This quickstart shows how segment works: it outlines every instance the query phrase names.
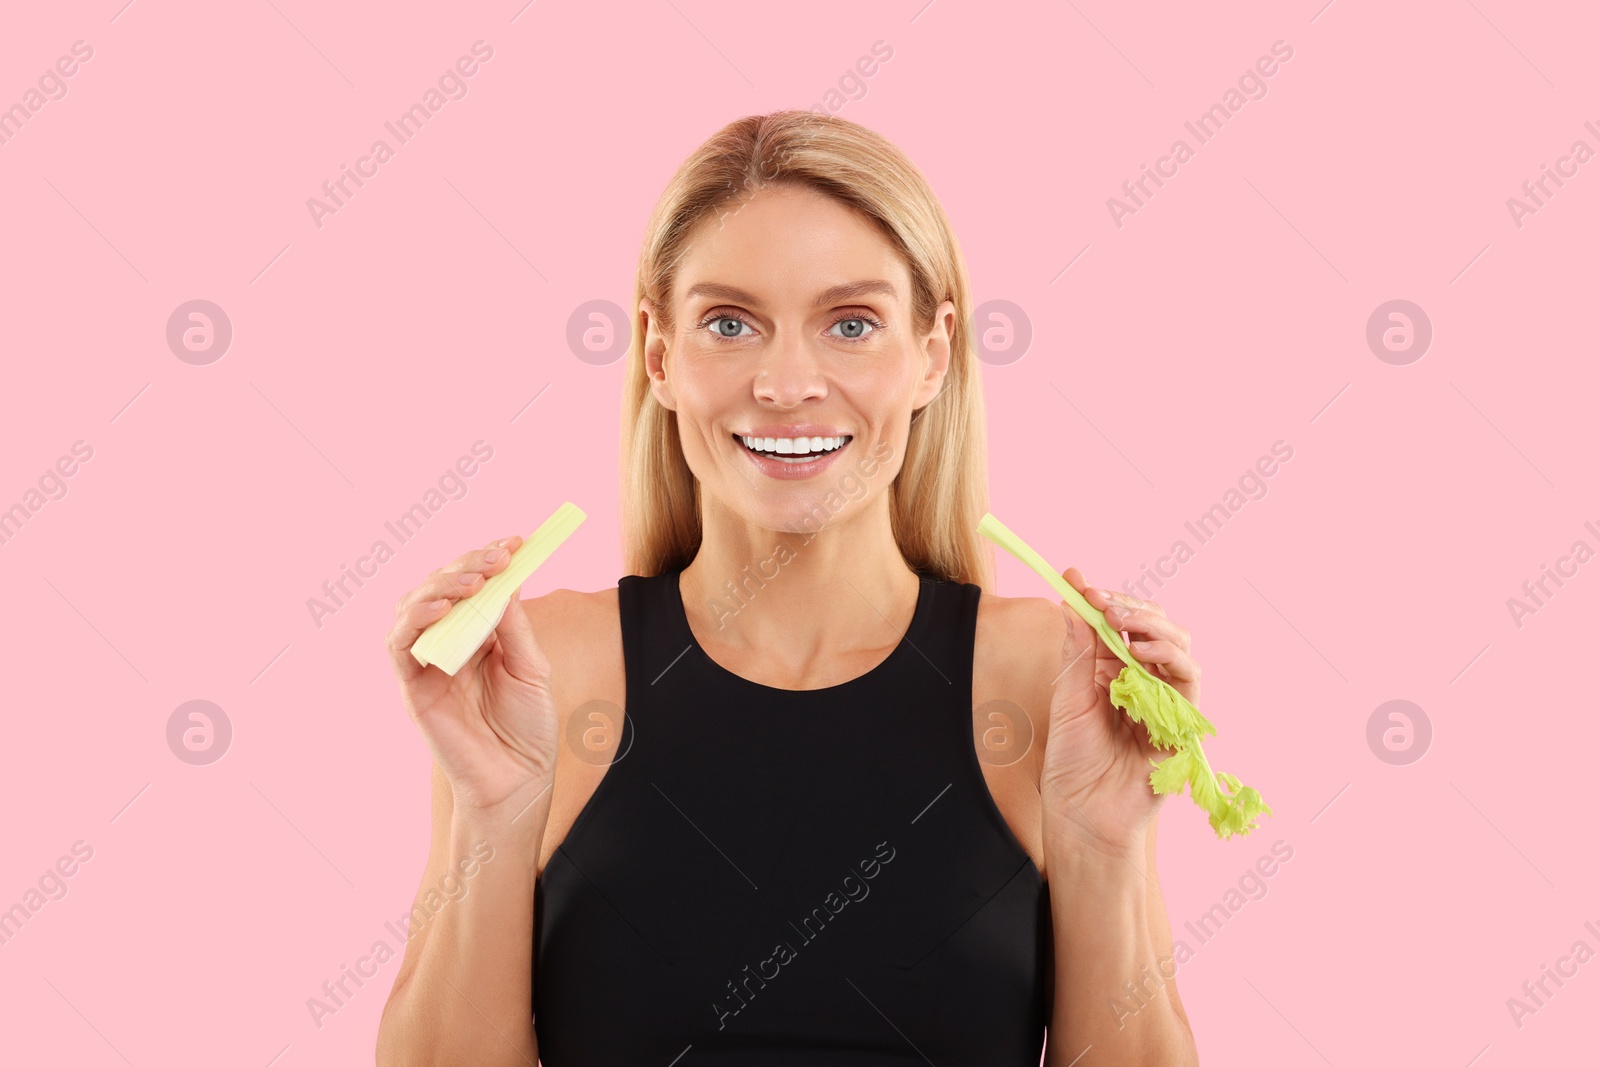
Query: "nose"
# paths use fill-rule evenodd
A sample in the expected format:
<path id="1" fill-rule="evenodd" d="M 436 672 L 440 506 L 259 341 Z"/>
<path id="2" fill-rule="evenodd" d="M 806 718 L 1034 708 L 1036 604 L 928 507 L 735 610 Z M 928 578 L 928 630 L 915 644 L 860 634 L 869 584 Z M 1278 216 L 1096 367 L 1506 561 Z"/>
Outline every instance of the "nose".
<path id="1" fill-rule="evenodd" d="M 765 347 L 760 354 L 754 383 L 755 399 L 784 408 L 793 407 L 807 399 L 826 397 L 827 385 L 818 354 L 798 333 L 791 332 Z"/>

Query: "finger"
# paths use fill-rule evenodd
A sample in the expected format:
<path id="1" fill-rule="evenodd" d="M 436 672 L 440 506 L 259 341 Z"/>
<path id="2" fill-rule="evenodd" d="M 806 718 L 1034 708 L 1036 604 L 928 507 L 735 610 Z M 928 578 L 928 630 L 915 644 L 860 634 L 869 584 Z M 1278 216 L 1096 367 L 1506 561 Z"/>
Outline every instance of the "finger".
<path id="1" fill-rule="evenodd" d="M 481 590 L 486 577 L 503 569 L 520 541 L 520 536 L 512 535 L 456 558 L 402 597 L 397 606 L 397 620 L 386 639 L 393 663 L 403 678 L 408 678 L 424 669 L 409 652 L 421 632 L 446 615 L 454 603 Z"/>
<path id="2" fill-rule="evenodd" d="M 1124 628 L 1121 619 L 1117 613 L 1118 605 L 1110 600 L 1106 590 L 1099 587 L 1089 586 L 1085 583 L 1082 589 L 1085 598 L 1093 608 L 1101 612 L 1109 626 L 1119 634 L 1126 644 L 1126 635 L 1122 632 Z"/>
<path id="3" fill-rule="evenodd" d="M 1141 662 L 1164 665 L 1171 676 L 1180 680 L 1189 681 L 1197 680 L 1199 672 L 1198 665 L 1187 652 L 1166 640 L 1137 640 L 1130 643 L 1130 648 Z"/>
<path id="4" fill-rule="evenodd" d="M 1083 711 L 1091 703 L 1099 703 L 1102 691 L 1108 690 L 1123 665 L 1112 655 L 1091 625 L 1064 603 L 1060 603 L 1060 609 L 1066 624 L 1059 669 L 1052 682 L 1057 692 L 1069 694 L 1074 704 L 1074 710 Z"/>
<path id="5" fill-rule="evenodd" d="M 1149 611 L 1164 616 L 1166 612 L 1163 606 L 1157 602 L 1149 600 L 1145 600 L 1126 593 L 1108 589 L 1100 588 L 1096 590 L 1105 602 L 1111 604 L 1119 604 L 1129 609 Z"/>
<path id="6" fill-rule="evenodd" d="M 1121 602 L 1112 598 L 1119 595 L 1100 587 L 1089 586 L 1085 583 L 1081 591 L 1090 605 L 1109 618 L 1111 609 Z"/>
<path id="7" fill-rule="evenodd" d="M 1093 629 L 1063 602 L 1060 606 L 1065 625 L 1058 671 L 1051 684 L 1057 686 L 1064 684 L 1081 688 L 1091 679 L 1096 659 Z"/>
<path id="8" fill-rule="evenodd" d="M 1062 573 L 1062 577 L 1083 595 L 1090 605 L 1104 614 L 1107 604 L 1102 592 L 1096 587 L 1090 586 L 1086 579 L 1076 567 L 1069 567 Z"/>
<path id="9" fill-rule="evenodd" d="M 1186 651 L 1190 646 L 1190 631 L 1165 617 L 1142 609 L 1129 610 L 1113 603 L 1106 612 L 1109 622 L 1121 630 L 1142 635 L 1152 639 L 1166 639 Z"/>
<path id="10" fill-rule="evenodd" d="M 495 630 L 504 656 L 504 668 L 508 674 L 525 682 L 548 680 L 550 672 L 549 662 L 537 640 L 526 610 L 519 596 L 514 593 Z"/>
<path id="11" fill-rule="evenodd" d="M 397 618 L 401 617 L 415 605 L 441 599 L 455 601 L 472 595 L 482 588 L 482 574 L 476 571 L 446 573 L 442 569 L 433 573 L 422 583 L 405 593 L 396 604 Z"/>
<path id="12" fill-rule="evenodd" d="M 1185 650 L 1189 649 L 1189 631 L 1166 619 L 1164 611 L 1159 604 L 1100 587 L 1090 587 L 1077 568 L 1071 567 L 1062 576 L 1082 592 L 1091 605 L 1102 612 L 1110 626 L 1116 629 L 1127 644 L 1134 633 L 1145 635 L 1149 639 L 1166 638 Z M 1118 669 L 1114 663 L 1108 666 L 1114 675 Z"/>
<path id="13" fill-rule="evenodd" d="M 1072 586 L 1082 592 L 1084 591 L 1087 584 L 1080 570 L 1075 567 L 1068 567 L 1062 574 L 1063 578 L 1067 580 Z"/>
<path id="14" fill-rule="evenodd" d="M 493 650 L 500 643 L 497 635 L 492 629 L 483 642 L 457 673 L 470 677 L 474 676 L 480 664 Z"/>
<path id="15" fill-rule="evenodd" d="M 1077 567 L 1069 567 L 1062 573 L 1062 577 L 1075 589 L 1093 602 L 1091 595 L 1095 588 L 1089 584 L 1086 578 Z"/>
<path id="16" fill-rule="evenodd" d="M 440 572 L 481 571 L 487 569 L 494 571 L 503 567 L 520 542 L 520 537 L 514 535 L 490 543 L 477 550 L 463 554 L 442 568 Z M 496 557 L 492 562 L 488 558 L 491 554 Z"/>
<path id="17" fill-rule="evenodd" d="M 429 601 L 419 601 L 411 604 L 401 611 L 398 619 L 386 637 L 386 646 L 390 652 L 393 663 L 403 678 L 409 678 L 425 669 L 411 654 L 410 650 L 422 631 L 446 615 L 452 603 L 447 597 Z"/>
<path id="18" fill-rule="evenodd" d="M 476 551 L 465 553 L 429 575 L 423 582 L 403 596 L 397 604 L 397 616 L 413 604 L 443 597 L 454 599 L 472 595 L 481 589 L 485 580 L 506 567 L 521 538 L 514 536 L 491 543 Z"/>

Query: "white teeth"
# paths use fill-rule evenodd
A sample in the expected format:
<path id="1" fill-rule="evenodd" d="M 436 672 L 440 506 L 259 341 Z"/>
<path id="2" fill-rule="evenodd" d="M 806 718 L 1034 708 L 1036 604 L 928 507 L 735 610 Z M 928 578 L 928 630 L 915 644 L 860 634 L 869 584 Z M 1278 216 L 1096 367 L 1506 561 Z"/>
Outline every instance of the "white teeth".
<path id="1" fill-rule="evenodd" d="M 740 436 L 745 446 L 755 451 L 784 455 L 805 454 L 812 454 L 836 450 L 849 440 L 848 436 L 783 438 Z"/>

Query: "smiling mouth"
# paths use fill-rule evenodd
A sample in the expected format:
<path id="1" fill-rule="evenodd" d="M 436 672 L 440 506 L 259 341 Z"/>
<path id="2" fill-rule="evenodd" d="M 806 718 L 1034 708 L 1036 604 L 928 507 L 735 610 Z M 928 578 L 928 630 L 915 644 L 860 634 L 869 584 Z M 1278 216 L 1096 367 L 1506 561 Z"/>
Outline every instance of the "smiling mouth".
<path id="1" fill-rule="evenodd" d="M 838 451 L 847 445 L 854 438 L 850 435 L 831 437 L 789 438 L 760 438 L 732 434 L 732 438 L 739 446 L 758 456 L 787 463 L 797 464 L 811 461 Z"/>

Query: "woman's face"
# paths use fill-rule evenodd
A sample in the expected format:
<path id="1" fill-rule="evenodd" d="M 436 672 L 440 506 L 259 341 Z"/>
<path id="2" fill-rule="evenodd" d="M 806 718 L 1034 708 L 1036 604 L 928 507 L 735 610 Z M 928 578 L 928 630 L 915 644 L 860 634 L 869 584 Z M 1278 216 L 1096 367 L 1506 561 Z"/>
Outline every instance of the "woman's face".
<path id="1" fill-rule="evenodd" d="M 912 413 L 933 401 L 942 387 L 954 324 L 954 303 L 940 304 L 931 331 L 917 336 L 912 329 L 910 271 L 876 226 L 834 200 L 798 186 L 770 187 L 702 220 L 690 236 L 674 282 L 675 329 L 666 336 L 648 299 L 640 305 L 647 318 L 646 364 L 657 400 L 676 413 L 682 447 L 707 501 L 725 507 L 764 529 L 804 533 L 851 518 L 886 489 L 901 467 Z"/>

